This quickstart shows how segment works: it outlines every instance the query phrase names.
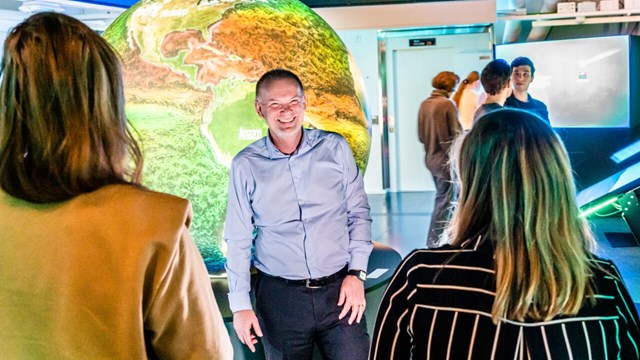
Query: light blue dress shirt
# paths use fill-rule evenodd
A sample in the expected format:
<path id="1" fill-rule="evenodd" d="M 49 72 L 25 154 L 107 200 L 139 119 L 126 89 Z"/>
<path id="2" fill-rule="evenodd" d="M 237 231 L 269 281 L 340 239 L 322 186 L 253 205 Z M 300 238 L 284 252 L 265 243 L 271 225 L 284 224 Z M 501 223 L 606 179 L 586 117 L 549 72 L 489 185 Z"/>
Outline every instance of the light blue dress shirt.
<path id="1" fill-rule="evenodd" d="M 304 129 L 300 146 L 291 156 L 281 153 L 267 136 L 246 147 L 232 161 L 229 183 L 229 195 L 224 234 L 228 247 L 226 268 L 228 277 L 230 307 L 233 312 L 252 308 L 249 295 L 251 250 L 255 245 L 254 266 L 264 273 L 289 279 L 304 279 L 324 277 L 336 273 L 347 264 L 350 269 L 366 269 L 372 248 L 370 211 L 361 173 L 355 162 L 349 145 L 341 135 L 319 130 Z"/>

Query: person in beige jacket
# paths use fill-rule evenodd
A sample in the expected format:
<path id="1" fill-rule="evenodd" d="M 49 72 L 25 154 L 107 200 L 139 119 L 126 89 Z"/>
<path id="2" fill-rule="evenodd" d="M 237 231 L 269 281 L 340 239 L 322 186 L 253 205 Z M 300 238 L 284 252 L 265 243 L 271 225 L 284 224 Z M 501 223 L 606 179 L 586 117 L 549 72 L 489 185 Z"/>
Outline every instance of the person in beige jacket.
<path id="1" fill-rule="evenodd" d="M 41 13 L 32 16 L 12 30 L 6 39 L 1 71 L 0 102 L 0 355 L 7 359 L 232 359 L 233 353 L 228 333 L 213 295 L 203 261 L 190 235 L 191 207 L 187 200 L 147 190 L 139 185 L 143 157 L 128 127 L 124 111 L 124 100 L 119 58 L 102 38 L 78 20 L 57 13 Z"/>

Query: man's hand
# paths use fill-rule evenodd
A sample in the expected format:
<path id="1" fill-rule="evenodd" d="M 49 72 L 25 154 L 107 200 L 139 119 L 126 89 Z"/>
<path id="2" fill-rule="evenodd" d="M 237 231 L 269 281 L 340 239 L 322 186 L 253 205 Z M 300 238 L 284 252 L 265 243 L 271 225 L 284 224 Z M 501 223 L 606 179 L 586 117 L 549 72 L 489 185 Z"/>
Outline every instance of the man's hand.
<path id="1" fill-rule="evenodd" d="M 363 282 L 353 275 L 347 275 L 342 282 L 339 299 L 338 306 L 344 306 L 339 316 L 339 320 L 343 318 L 351 311 L 350 317 L 348 321 L 349 325 L 353 324 L 354 319 L 359 324 L 366 308 L 366 303 L 364 293 L 364 286 Z"/>
<path id="2" fill-rule="evenodd" d="M 256 336 L 262 337 L 263 335 L 257 318 L 253 310 L 241 310 L 233 313 L 233 325 L 239 339 L 243 344 L 247 345 L 252 352 L 255 352 L 255 345 L 258 341 Z M 251 333 L 253 329 L 254 333 Z"/>

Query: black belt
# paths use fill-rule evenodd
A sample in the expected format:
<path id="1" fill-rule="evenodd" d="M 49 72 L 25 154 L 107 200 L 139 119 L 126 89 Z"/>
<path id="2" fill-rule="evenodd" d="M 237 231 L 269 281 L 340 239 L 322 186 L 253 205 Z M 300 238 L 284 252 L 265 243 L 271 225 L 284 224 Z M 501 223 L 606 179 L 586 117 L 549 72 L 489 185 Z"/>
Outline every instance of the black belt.
<path id="1" fill-rule="evenodd" d="M 288 279 L 276 276 L 273 276 L 260 271 L 260 273 L 270 278 L 282 281 L 288 284 L 293 285 L 305 286 L 308 288 L 319 288 L 330 284 L 345 277 L 349 268 L 346 264 L 342 269 L 335 273 L 327 276 L 314 279 Z"/>

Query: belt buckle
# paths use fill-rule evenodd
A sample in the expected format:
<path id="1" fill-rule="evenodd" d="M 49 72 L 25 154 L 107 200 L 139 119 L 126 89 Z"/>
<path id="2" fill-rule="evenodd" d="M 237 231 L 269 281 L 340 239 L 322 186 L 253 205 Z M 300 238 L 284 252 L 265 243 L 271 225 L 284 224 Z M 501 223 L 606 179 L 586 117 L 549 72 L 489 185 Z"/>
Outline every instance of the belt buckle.
<path id="1" fill-rule="evenodd" d="M 320 286 L 315 286 L 311 285 L 311 280 L 313 279 L 306 279 L 305 284 L 306 288 L 313 289 L 317 289 L 322 287 Z"/>

